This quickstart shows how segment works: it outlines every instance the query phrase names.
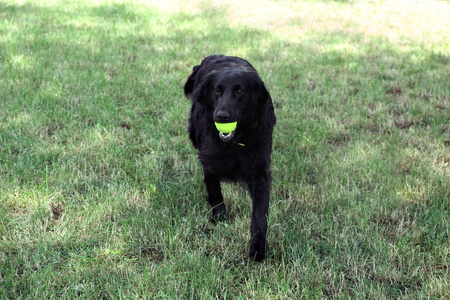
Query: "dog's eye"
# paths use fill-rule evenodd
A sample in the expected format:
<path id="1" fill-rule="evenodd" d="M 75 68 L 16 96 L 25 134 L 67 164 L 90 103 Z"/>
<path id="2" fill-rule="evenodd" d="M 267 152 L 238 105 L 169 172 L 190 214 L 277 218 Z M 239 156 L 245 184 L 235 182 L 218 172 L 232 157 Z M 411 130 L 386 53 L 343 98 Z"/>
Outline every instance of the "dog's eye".
<path id="1" fill-rule="evenodd" d="M 239 89 L 235 92 L 239 95 L 244 93 L 244 90 L 242 89 Z"/>
<path id="2" fill-rule="evenodd" d="M 214 90 L 216 94 L 220 94 L 221 92 L 219 88 L 217 88 Z"/>

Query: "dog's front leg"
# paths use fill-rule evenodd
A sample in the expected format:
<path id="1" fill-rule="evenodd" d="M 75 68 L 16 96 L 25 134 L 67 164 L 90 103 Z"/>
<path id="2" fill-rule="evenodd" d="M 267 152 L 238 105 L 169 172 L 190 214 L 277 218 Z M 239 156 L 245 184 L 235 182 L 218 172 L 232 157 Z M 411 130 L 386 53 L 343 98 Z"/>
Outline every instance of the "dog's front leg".
<path id="1" fill-rule="evenodd" d="M 223 201 L 223 197 L 221 191 L 220 182 L 214 174 L 210 173 L 204 172 L 204 181 L 206 186 L 207 192 L 207 202 L 211 205 L 212 209 L 212 213 L 213 221 L 222 221 L 227 219 L 227 214 L 225 205 Z"/>
<path id="2" fill-rule="evenodd" d="M 269 170 L 265 175 L 249 183 L 249 187 L 252 199 L 252 203 L 253 207 L 251 223 L 251 229 L 250 258 L 256 261 L 260 261 L 264 260 L 266 251 L 267 218 L 268 214 L 270 194 L 270 185 L 271 177 Z"/>

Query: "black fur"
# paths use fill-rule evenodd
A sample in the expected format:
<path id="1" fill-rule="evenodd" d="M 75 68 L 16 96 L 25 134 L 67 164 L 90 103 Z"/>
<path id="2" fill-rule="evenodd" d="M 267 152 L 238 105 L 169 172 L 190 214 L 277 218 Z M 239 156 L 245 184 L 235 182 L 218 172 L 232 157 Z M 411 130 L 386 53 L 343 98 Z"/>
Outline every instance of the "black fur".
<path id="1" fill-rule="evenodd" d="M 213 220 L 220 220 L 226 219 L 227 215 L 220 186 L 220 181 L 238 181 L 246 184 L 251 195 L 253 208 L 251 223 L 250 257 L 258 261 L 264 260 L 266 249 L 267 216 L 269 205 L 271 176 L 270 165 L 271 161 L 272 133 L 276 120 L 271 97 L 259 75 L 249 62 L 243 59 L 236 57 L 214 55 L 205 58 L 200 65 L 194 67 L 192 73 L 185 84 L 184 91 L 187 97 L 192 100 L 192 105 L 189 123 L 189 135 L 194 146 L 198 151 L 198 156 L 203 166 L 204 180 L 207 190 L 207 200 L 212 207 Z M 234 136 L 228 141 L 224 141 L 219 135 L 214 122 L 225 123 L 238 121 Z"/>

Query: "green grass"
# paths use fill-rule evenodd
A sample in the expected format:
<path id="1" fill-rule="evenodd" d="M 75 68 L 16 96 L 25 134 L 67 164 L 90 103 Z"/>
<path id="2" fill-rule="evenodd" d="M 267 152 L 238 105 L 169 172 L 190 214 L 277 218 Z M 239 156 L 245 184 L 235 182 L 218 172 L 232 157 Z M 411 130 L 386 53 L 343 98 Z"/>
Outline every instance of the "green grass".
<path id="1" fill-rule="evenodd" d="M 412 3 L 406 6 L 398 2 L 274 1 L 222 2 L 218 1 L 81 1 L 0 0 L 0 299 L 291 299 L 330 298 L 385 299 L 450 298 L 450 203 L 450 67 L 449 2 Z M 278 121 L 274 136 L 272 192 L 268 240 L 271 250 L 263 264 L 248 261 L 248 248 L 251 207 L 248 193 L 238 185 L 223 184 L 224 193 L 232 222 L 211 225 L 200 164 L 185 132 L 190 104 L 181 89 L 193 66 L 208 54 L 221 54 L 244 56 L 259 71 L 274 99 Z"/>

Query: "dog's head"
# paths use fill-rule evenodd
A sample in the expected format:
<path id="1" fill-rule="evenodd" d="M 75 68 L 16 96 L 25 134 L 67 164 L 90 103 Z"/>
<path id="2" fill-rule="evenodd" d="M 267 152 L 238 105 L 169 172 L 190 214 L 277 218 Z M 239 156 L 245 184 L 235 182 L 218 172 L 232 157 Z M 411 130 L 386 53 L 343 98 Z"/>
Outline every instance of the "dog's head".
<path id="1" fill-rule="evenodd" d="M 219 123 L 226 123 L 237 122 L 237 130 L 244 129 L 250 129 L 258 126 L 259 118 L 264 115 L 261 111 L 270 98 L 270 96 L 263 82 L 256 72 L 251 72 L 238 69 L 230 69 L 210 73 L 199 87 L 200 90 L 198 100 L 206 109 L 207 113 L 211 114 L 212 121 Z M 226 135 L 220 134 L 222 141 L 229 141 L 234 135 L 235 131 Z"/>

